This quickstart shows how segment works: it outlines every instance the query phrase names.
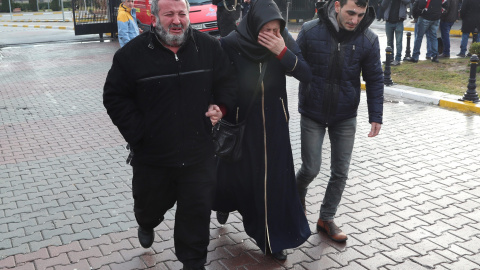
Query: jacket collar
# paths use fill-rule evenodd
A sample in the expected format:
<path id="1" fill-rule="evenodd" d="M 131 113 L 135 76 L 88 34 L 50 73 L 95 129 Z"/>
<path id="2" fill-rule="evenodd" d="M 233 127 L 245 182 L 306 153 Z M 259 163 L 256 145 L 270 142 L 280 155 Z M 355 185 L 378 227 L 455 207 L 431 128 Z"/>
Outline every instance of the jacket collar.
<path id="1" fill-rule="evenodd" d="M 121 3 L 119 7 L 119 9 L 121 9 L 128 13 L 131 13 L 131 9 L 127 7 L 122 3 Z"/>

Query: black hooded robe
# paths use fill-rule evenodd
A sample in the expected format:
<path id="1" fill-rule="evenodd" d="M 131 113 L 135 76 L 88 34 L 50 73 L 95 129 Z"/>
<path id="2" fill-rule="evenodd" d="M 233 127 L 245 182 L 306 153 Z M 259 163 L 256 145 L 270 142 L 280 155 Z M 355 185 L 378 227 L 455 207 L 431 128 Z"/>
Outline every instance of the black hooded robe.
<path id="1" fill-rule="evenodd" d="M 296 187 L 294 166 L 290 142 L 288 122 L 289 118 L 286 87 L 286 74 L 308 83 L 311 79 L 311 70 L 302 57 L 300 49 L 285 27 L 285 23 L 275 3 L 271 0 L 262 0 L 254 3 L 249 12 L 239 25 L 237 31 L 220 40 L 236 69 L 239 83 L 238 102 L 235 110 L 227 114 L 226 119 L 232 123 L 238 123 L 244 119 L 259 77 L 261 65 L 268 62 L 263 82 L 247 120 L 243 144 L 243 155 L 241 160 L 235 162 L 219 159 L 217 195 L 213 210 L 225 212 L 239 211 L 243 218 L 243 222 L 246 233 L 253 238 L 264 253 L 269 250 L 273 253 L 300 246 L 312 235 L 299 198 Z M 275 19 L 280 20 L 282 32 L 288 50 L 280 61 L 275 55 L 257 42 L 258 33 L 263 25 Z"/>

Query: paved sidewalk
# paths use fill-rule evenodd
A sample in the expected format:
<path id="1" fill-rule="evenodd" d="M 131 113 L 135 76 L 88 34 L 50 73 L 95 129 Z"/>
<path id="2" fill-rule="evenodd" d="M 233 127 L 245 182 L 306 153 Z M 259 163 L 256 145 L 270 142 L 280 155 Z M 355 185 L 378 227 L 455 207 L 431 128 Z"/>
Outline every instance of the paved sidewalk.
<path id="1" fill-rule="evenodd" d="M 131 190 L 131 169 L 125 162 L 124 141 L 106 113 L 102 103 L 102 87 L 118 42 L 91 42 L 5 48 L 0 49 L 0 199 L 0 269 L 181 269 L 181 264 L 176 260 L 173 245 L 173 229 L 175 209 L 169 211 L 164 221 L 156 230 L 156 241 L 150 249 L 142 249 L 137 241 Z M 348 182 L 336 221 L 349 236 L 349 240 L 342 244 L 333 242 L 314 229 L 328 177 L 329 159 L 328 137 L 321 172 L 308 192 L 307 209 L 312 235 L 304 245 L 289 251 L 288 260 L 282 263 L 262 254 L 250 238 L 245 233 L 238 212 L 232 215 L 225 226 L 219 226 L 212 212 L 211 233 L 207 269 L 480 269 L 480 115 L 455 111 L 397 96 L 386 95 L 383 128 L 377 138 L 366 138 L 369 131 L 365 94 L 362 93 L 356 142 Z M 300 145 L 299 116 L 297 109 L 297 80 L 288 78 L 291 139 L 296 169 L 300 166 Z"/>

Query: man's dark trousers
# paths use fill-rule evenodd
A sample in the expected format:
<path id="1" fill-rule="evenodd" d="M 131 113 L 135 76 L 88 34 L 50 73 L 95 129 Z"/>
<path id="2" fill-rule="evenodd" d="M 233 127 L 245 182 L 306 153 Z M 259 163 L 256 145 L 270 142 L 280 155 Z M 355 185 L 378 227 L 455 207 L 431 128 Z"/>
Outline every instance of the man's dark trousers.
<path id="1" fill-rule="evenodd" d="M 209 240 L 209 228 L 211 211 L 216 188 L 215 158 L 212 156 L 197 164 L 186 167 L 157 167 L 140 164 L 133 164 L 133 182 L 132 186 L 134 201 L 134 209 L 136 220 L 141 227 L 147 229 L 153 229 L 163 221 L 165 213 L 177 203 L 175 218 L 174 236 L 175 252 L 178 259 L 186 266 L 197 268 L 205 265 Z"/>

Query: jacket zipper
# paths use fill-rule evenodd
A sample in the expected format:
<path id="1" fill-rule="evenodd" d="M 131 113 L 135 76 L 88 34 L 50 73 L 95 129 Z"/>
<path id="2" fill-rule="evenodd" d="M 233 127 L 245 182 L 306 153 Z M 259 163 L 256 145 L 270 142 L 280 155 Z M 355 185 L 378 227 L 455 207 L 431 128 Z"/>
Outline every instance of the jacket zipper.
<path id="1" fill-rule="evenodd" d="M 239 107 L 237 107 L 236 116 L 236 123 L 238 124 L 239 111 Z"/>
<path id="2" fill-rule="evenodd" d="M 352 64 L 353 59 L 355 52 L 355 45 L 352 45 L 352 49 L 349 61 L 350 64 Z"/>
<path id="3" fill-rule="evenodd" d="M 331 90 L 333 90 L 334 85 L 336 81 L 334 78 L 338 71 L 339 73 L 338 66 L 339 56 L 341 49 L 341 42 L 337 43 L 337 48 L 335 52 L 334 53 L 333 61 L 331 64 L 336 67 L 334 71 L 335 72 L 330 73 L 330 78 L 329 76 Z M 330 100 L 328 100 L 327 105 L 328 103 L 327 110 L 326 118 L 327 120 L 327 124 L 330 117 L 331 105 Z M 332 97 L 332 91 L 329 91 L 328 95 L 326 97 L 329 99 L 333 98 Z"/>
<path id="4" fill-rule="evenodd" d="M 281 101 L 285 117 L 287 124 L 288 122 L 288 117 L 287 115 L 285 106 L 284 101 L 282 98 L 283 97 L 280 97 L 280 101 Z"/>
<path id="5" fill-rule="evenodd" d="M 264 179 L 264 197 L 265 217 L 265 221 L 267 240 L 265 250 L 267 250 L 267 245 L 271 252 L 271 249 L 269 235 L 268 223 L 267 198 L 267 149 L 266 128 L 265 110 L 264 89 L 264 85 L 262 80 L 261 84 L 262 92 L 262 116 L 263 120 L 264 142 L 264 168 L 265 172 Z M 262 63 L 259 64 L 260 69 L 260 73 L 261 73 L 262 67 Z"/>
<path id="6" fill-rule="evenodd" d="M 180 64 L 179 59 L 176 52 L 175 54 L 174 52 L 175 59 L 178 64 L 177 63 L 178 70 L 177 75 L 180 75 L 181 69 L 181 62 Z M 181 166 L 185 166 L 185 164 L 186 163 L 182 162 Z M 182 137 L 185 138 L 185 134 L 183 132 Z M 181 159 L 184 160 L 184 156 L 182 156 Z M 181 94 L 183 93 L 181 92 L 180 92 Z M 183 100 L 183 98 L 180 99 Z"/>

